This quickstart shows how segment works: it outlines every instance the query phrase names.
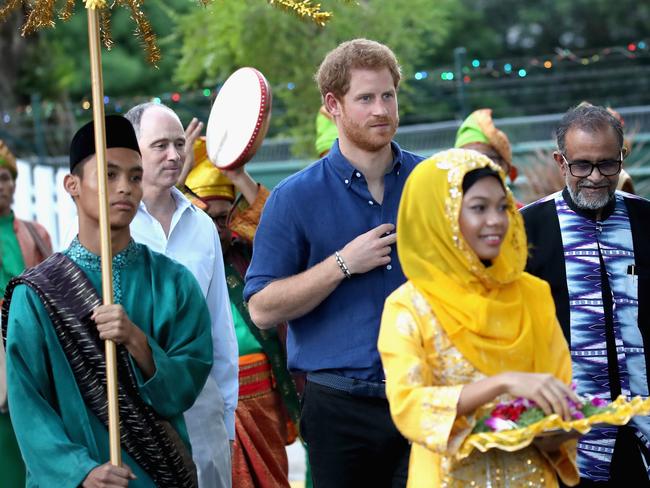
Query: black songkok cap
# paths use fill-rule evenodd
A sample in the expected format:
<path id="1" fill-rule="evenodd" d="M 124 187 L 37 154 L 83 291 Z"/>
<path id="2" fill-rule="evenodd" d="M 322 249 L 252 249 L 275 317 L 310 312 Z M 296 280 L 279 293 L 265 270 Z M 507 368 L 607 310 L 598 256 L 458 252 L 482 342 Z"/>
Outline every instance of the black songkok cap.
<path id="1" fill-rule="evenodd" d="M 120 147 L 134 150 L 140 154 L 140 151 L 135 131 L 130 121 L 119 115 L 107 115 L 105 119 L 106 147 L 109 148 Z M 75 166 L 96 153 L 94 133 L 94 122 L 91 121 L 79 129 L 74 136 L 71 142 L 69 152 L 69 157 L 70 171 L 72 172 Z"/>

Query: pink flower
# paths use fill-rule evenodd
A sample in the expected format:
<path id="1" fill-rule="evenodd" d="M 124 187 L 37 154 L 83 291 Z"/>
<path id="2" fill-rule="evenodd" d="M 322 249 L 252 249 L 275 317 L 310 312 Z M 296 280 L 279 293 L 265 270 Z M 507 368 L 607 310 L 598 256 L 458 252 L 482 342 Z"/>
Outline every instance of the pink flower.
<path id="1" fill-rule="evenodd" d="M 512 402 L 512 405 L 517 408 L 521 408 L 522 407 L 526 410 L 530 408 L 533 408 L 537 406 L 535 402 L 531 400 L 525 398 L 519 397 Z"/>
<path id="2" fill-rule="evenodd" d="M 502 419 L 498 417 L 489 417 L 484 423 L 495 432 L 512 429 L 517 427 L 516 423 L 511 421 Z"/>
<path id="3" fill-rule="evenodd" d="M 582 407 L 581 403 L 573 401 L 572 399 L 568 398 L 566 399 L 571 410 L 572 409 L 581 409 Z"/>
<path id="4" fill-rule="evenodd" d="M 583 413 L 579 411 L 573 411 L 571 412 L 573 419 L 581 419 L 585 418 L 585 417 Z"/>
<path id="5" fill-rule="evenodd" d="M 607 406 L 608 404 L 609 403 L 605 400 L 601 398 L 597 397 L 593 397 L 591 400 L 591 404 L 596 407 L 602 408 Z"/>

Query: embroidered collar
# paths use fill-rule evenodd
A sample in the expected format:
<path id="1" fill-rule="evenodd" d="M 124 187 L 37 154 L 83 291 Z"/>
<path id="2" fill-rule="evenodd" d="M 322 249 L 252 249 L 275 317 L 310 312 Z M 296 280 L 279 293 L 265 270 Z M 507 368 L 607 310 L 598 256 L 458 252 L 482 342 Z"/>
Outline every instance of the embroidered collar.
<path id="1" fill-rule="evenodd" d="M 81 267 L 95 271 L 101 271 L 101 257 L 89 251 L 81 244 L 76 236 L 70 246 L 64 253 Z M 123 250 L 112 258 L 112 265 L 113 269 L 122 269 L 127 267 L 135 262 L 139 254 L 139 246 L 131 239 L 129 245 Z"/>

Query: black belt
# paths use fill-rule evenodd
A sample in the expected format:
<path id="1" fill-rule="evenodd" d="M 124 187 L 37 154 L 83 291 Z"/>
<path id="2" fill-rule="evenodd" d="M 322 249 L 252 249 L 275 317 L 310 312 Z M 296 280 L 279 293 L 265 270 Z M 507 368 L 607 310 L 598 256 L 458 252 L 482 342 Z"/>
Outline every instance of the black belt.
<path id="1" fill-rule="evenodd" d="M 371 382 L 324 372 L 311 372 L 307 374 L 307 380 L 318 385 L 329 387 L 337 390 L 346 392 L 353 396 L 381 398 L 386 399 L 385 382 Z"/>

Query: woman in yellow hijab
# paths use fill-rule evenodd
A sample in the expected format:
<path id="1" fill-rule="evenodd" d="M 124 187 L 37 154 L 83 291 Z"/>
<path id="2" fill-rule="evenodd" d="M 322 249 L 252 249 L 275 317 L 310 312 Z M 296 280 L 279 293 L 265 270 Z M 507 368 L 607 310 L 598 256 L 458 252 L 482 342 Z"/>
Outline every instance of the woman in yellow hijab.
<path id="1" fill-rule="evenodd" d="M 487 412 L 492 402 L 524 397 L 535 401 L 547 414 L 557 413 L 569 419 L 567 397 L 575 398 L 570 388 L 571 366 L 568 347 L 555 317 L 555 309 L 548 284 L 524 272 L 527 256 L 527 243 L 523 223 L 501 170 L 486 157 L 472 150 L 454 149 L 437 154 L 418 165 L 407 181 L 400 204 L 397 223 L 397 251 L 407 281 L 386 300 L 378 344 L 384 366 L 391 412 L 397 428 L 412 442 L 408 486 L 414 488 L 463 486 L 521 486 L 558 487 L 557 475 L 569 486 L 579 481 L 575 458 L 575 439 L 557 436 L 512 453 L 494 449 L 459 460 L 455 455 L 463 440 L 470 434 L 477 419 Z"/>

